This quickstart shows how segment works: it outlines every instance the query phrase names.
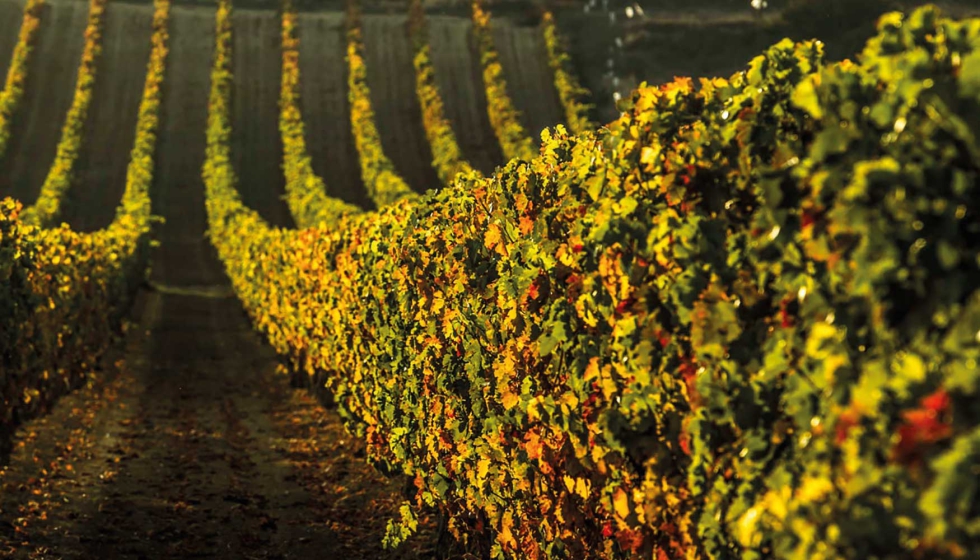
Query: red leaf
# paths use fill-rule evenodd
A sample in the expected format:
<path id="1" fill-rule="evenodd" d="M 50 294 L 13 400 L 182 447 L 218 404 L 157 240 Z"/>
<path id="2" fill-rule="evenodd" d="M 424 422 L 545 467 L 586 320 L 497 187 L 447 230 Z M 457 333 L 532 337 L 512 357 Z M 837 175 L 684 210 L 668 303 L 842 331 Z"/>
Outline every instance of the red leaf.
<path id="1" fill-rule="evenodd" d="M 602 534 L 604 538 L 609 538 L 614 534 L 613 528 L 611 522 L 607 521 L 604 525 L 602 530 Z"/>
<path id="2" fill-rule="evenodd" d="M 923 448 L 948 438 L 952 435 L 952 431 L 947 412 L 950 406 L 950 401 L 947 391 L 940 389 L 930 395 L 921 399 L 919 408 L 906 411 L 902 414 L 904 421 L 898 428 L 899 440 L 892 450 L 892 458 L 897 462 L 908 465 L 917 462 L 920 457 Z"/>

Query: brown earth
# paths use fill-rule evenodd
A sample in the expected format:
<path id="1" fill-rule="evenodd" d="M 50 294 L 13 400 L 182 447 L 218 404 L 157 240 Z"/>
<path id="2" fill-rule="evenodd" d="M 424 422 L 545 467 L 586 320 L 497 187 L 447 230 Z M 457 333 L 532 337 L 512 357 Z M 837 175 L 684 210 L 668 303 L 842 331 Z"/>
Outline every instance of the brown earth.
<path id="1" fill-rule="evenodd" d="M 152 13 L 141 7 L 119 3 L 110 3 L 107 8 L 103 37 L 103 52 L 97 70 L 92 100 L 83 133 L 84 138 L 75 170 L 72 188 L 67 191 L 62 219 L 78 231 L 92 231 L 108 226 L 115 216 L 115 210 L 124 193 L 129 156 L 135 137 L 135 132 L 151 46 Z"/>
<path id="2" fill-rule="evenodd" d="M 11 137 L 6 153 L 0 159 L 0 196 L 12 196 L 29 205 L 35 201 L 55 155 L 63 122 L 72 101 L 77 73 L 83 47 L 88 9 L 87 3 L 71 1 L 60 2 L 56 0 L 45 4 L 36 44 L 28 74 L 22 103 L 12 120 Z"/>
<path id="3" fill-rule="evenodd" d="M 511 25 L 502 20 L 494 20 L 493 34 L 510 95 L 516 108 L 522 113 L 522 121 L 535 142 L 540 143 L 540 132 L 544 129 L 563 122 L 564 118 L 553 79 L 553 74 L 547 60 L 542 32 L 536 25 L 531 27 Z"/>
<path id="4" fill-rule="evenodd" d="M 298 27 L 301 80 L 300 103 L 304 121 L 304 133 L 314 172 L 323 177 L 328 193 L 367 209 L 373 207 L 361 178 L 358 158 L 351 131 L 347 85 L 346 46 L 343 13 L 307 14 L 300 14 Z"/>
<path id="5" fill-rule="evenodd" d="M 205 237 L 207 226 L 204 192 L 201 175 L 205 157 L 207 105 L 210 82 L 210 63 L 214 45 L 213 10 L 173 8 L 170 25 L 171 43 L 163 89 L 154 181 L 151 191 L 153 214 L 164 217 L 164 222 L 155 228 L 155 236 L 160 242 L 151 259 L 151 282 L 175 287 L 208 290 L 220 289 L 228 292 L 227 282 L 214 250 Z"/>
<path id="6" fill-rule="evenodd" d="M 504 161 L 487 114 L 487 102 L 482 80 L 480 61 L 471 33 L 472 27 L 467 18 L 430 16 L 428 20 L 429 38 L 436 81 L 444 103 L 445 111 L 464 156 L 476 168 L 487 175 Z"/>
<path id="7" fill-rule="evenodd" d="M 235 78 L 232 94 L 232 158 L 241 186 L 240 190 L 244 204 L 258 211 L 265 220 L 276 226 L 293 227 L 292 219 L 284 199 L 285 181 L 281 166 L 283 150 L 278 125 L 278 104 L 280 89 L 281 61 L 281 26 L 279 17 L 275 12 L 238 10 L 233 13 L 233 71 Z"/>
<path id="8" fill-rule="evenodd" d="M 441 183 L 432 165 L 432 155 L 423 129 L 420 106 L 416 94 L 412 44 L 408 34 L 407 16 L 372 15 L 363 17 L 364 57 L 367 69 L 367 78 L 383 148 L 397 170 L 413 189 L 419 192 L 441 188 Z"/>
<path id="9" fill-rule="evenodd" d="M 0 4 L 0 82 L 5 80 L 12 56 L 18 37 L 23 17 L 23 7 L 20 1 L 13 1 Z"/>

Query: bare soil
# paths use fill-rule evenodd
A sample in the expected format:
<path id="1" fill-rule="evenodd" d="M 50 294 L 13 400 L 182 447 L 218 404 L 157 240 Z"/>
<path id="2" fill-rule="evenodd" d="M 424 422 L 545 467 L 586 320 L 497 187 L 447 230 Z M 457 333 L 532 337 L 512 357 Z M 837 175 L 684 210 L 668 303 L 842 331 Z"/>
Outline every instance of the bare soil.
<path id="1" fill-rule="evenodd" d="M 23 16 L 23 7 L 20 1 L 11 1 L 0 4 L 0 82 L 5 80 L 15 46 L 18 38 Z M 0 84 L 0 91 L 4 87 Z"/>
<path id="2" fill-rule="evenodd" d="M 170 28 L 171 41 L 163 90 L 154 182 L 151 193 L 154 214 L 164 218 L 164 222 L 156 226 L 154 233 L 160 243 L 152 256 L 150 280 L 155 284 L 193 290 L 230 290 L 214 250 L 205 236 L 207 222 L 202 174 L 206 144 L 205 129 L 210 81 L 210 63 L 214 45 L 213 10 L 172 8 Z"/>
<path id="3" fill-rule="evenodd" d="M 94 231 L 110 224 L 124 192 L 130 151 L 134 142 L 139 109 L 151 47 L 152 13 L 142 7 L 118 3 L 108 3 L 103 34 L 103 50 L 97 71 L 92 100 L 83 133 L 84 139 L 75 170 L 72 186 L 66 194 L 63 219 L 78 231 Z"/>
<path id="4" fill-rule="evenodd" d="M 301 81 L 300 104 L 305 125 L 304 134 L 314 170 L 323 179 L 330 194 L 366 209 L 373 207 L 362 180 L 351 128 L 348 96 L 344 15 L 340 13 L 305 14 L 300 14 L 298 28 Z"/>
<path id="5" fill-rule="evenodd" d="M 289 387 L 284 375 L 276 375 L 274 357 L 249 326 L 231 294 L 191 294 L 158 291 L 145 293 L 121 359 L 94 377 L 90 385 L 62 400 L 51 414 L 23 428 L 10 464 L 0 475 L 0 556 L 13 559 L 166 558 L 296 559 L 343 557 L 357 559 L 432 557 L 431 531 L 396 552 L 386 552 L 379 546 L 385 525 L 399 504 L 397 489 L 365 463 L 362 445 L 345 432 L 336 415 L 320 407 L 305 393 Z"/>
<path id="6" fill-rule="evenodd" d="M 257 211 L 266 220 L 275 226 L 292 227 L 293 221 L 283 197 L 285 190 L 285 181 L 281 166 L 283 150 L 278 125 L 278 106 L 281 70 L 281 23 L 276 12 L 237 10 L 233 14 L 233 71 L 235 78 L 232 94 L 232 158 L 240 183 L 239 188 L 244 203 Z"/>
<path id="7" fill-rule="evenodd" d="M 446 115 L 450 122 L 464 156 L 475 168 L 488 175 L 499 165 L 503 163 L 503 158 L 487 114 L 487 103 L 479 58 L 472 36 L 472 26 L 468 18 L 429 16 L 428 21 L 429 38 L 436 81 L 443 101 Z"/>
<path id="8" fill-rule="evenodd" d="M 384 151 L 404 179 L 418 192 L 441 188 L 441 183 L 432 165 L 432 154 L 426 138 L 422 122 L 420 105 L 416 94 L 412 44 L 408 32 L 406 16 L 371 15 L 363 17 L 363 32 L 368 82 Z"/>
<path id="9" fill-rule="evenodd" d="M 89 5 L 84 2 L 54 0 L 45 4 L 21 106 L 12 119 L 11 138 L 6 153 L 0 159 L 0 196 L 11 196 L 28 205 L 35 201 L 54 158 L 65 116 L 72 102 L 77 72 L 83 47 Z"/>
<path id="10" fill-rule="evenodd" d="M 523 124 L 536 143 L 540 144 L 540 132 L 545 128 L 552 127 L 563 122 L 564 118 L 557 92 L 555 88 L 553 74 L 548 63 L 542 33 L 539 27 L 527 27 L 511 25 L 504 20 L 495 20 L 493 26 L 493 34 L 510 95 L 516 108 L 521 112 Z"/>

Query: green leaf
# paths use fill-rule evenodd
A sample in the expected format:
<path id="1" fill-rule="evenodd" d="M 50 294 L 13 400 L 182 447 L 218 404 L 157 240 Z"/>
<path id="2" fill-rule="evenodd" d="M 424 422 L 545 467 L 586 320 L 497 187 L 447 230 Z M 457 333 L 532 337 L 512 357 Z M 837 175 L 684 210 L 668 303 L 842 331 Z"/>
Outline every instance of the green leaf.
<path id="1" fill-rule="evenodd" d="M 962 96 L 975 98 L 980 100 L 980 50 L 976 50 L 962 60 L 962 64 L 959 75 L 959 83 L 960 93 Z"/>
<path id="2" fill-rule="evenodd" d="M 821 119 L 823 115 L 823 111 L 821 107 L 814 83 L 812 79 L 808 79 L 801 82 L 795 89 L 792 95 L 792 102 L 798 107 L 808 112 L 814 119 Z"/>
<path id="3" fill-rule="evenodd" d="M 539 338 L 539 348 L 541 357 L 548 356 L 563 342 L 567 341 L 567 335 L 564 324 L 560 322 L 554 322 L 549 333 Z"/>

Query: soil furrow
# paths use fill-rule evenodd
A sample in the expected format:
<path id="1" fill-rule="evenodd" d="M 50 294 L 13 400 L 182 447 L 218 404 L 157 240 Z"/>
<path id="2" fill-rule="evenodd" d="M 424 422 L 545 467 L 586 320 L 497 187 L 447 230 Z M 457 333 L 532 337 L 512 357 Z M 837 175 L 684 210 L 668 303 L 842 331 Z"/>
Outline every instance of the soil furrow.
<path id="1" fill-rule="evenodd" d="M 553 74 L 548 64 L 541 30 L 537 27 L 518 26 L 501 19 L 494 20 L 493 33 L 510 94 L 517 109 L 521 112 L 523 124 L 536 143 L 540 145 L 540 133 L 543 129 L 562 123 L 564 119 L 558 95 L 553 82 Z"/>
<path id="2" fill-rule="evenodd" d="M 344 16 L 340 14 L 304 14 L 299 15 L 300 104 L 304 121 L 304 133 L 314 172 L 324 179 L 328 193 L 366 209 L 374 207 L 362 182 L 356 149 L 352 138 L 348 97 Z"/>
<path id="3" fill-rule="evenodd" d="M 391 159 L 397 170 L 413 189 L 419 192 L 441 188 L 441 183 L 432 165 L 432 155 L 423 127 L 420 107 L 416 93 L 413 60 L 413 50 L 407 27 L 407 18 L 402 16 L 370 15 L 363 17 L 363 34 L 368 81 L 377 124 L 385 154 Z"/>
<path id="4" fill-rule="evenodd" d="M 472 39 L 472 25 L 469 19 L 454 17 L 430 17 L 428 22 L 429 38 L 436 81 L 445 107 L 445 113 L 451 124 L 461 149 L 470 164 L 485 174 L 491 173 L 497 165 L 503 164 L 503 158 L 487 114 L 487 103 L 478 54 Z"/>
<path id="5" fill-rule="evenodd" d="M 21 106 L 12 119 L 11 136 L 7 151 L 0 160 L 0 196 L 11 196 L 29 205 L 34 202 L 53 162 L 65 117 L 73 99 L 76 78 L 84 43 L 84 33 L 87 21 L 88 3 L 80 1 L 56 1 L 45 4 L 35 48 L 32 56 Z"/>
<path id="6" fill-rule="evenodd" d="M 284 199 L 285 178 L 281 166 L 283 149 L 278 127 L 278 105 L 281 75 L 281 33 L 280 20 L 276 12 L 239 10 L 233 13 L 233 71 L 235 78 L 232 94 L 232 160 L 239 178 L 239 189 L 243 202 L 275 226 L 293 227 L 292 219 Z"/>
<path id="7" fill-rule="evenodd" d="M 214 250 L 205 237 L 207 224 L 201 175 L 206 143 L 204 124 L 207 118 L 207 105 L 210 82 L 210 63 L 214 42 L 214 12 L 206 9 L 173 8 L 170 26 L 171 41 L 163 90 L 154 182 L 151 192 L 154 214 L 165 217 L 165 221 L 155 227 L 155 236 L 161 243 L 153 252 L 151 282 L 173 287 L 207 287 L 228 284 Z"/>
<path id="8" fill-rule="evenodd" d="M 98 66 L 92 99 L 83 133 L 84 139 L 77 163 L 71 188 L 67 192 L 63 220 L 79 231 L 91 231 L 108 226 L 115 216 L 116 209 L 124 192 L 129 155 L 132 148 L 151 46 L 152 13 L 142 7 L 110 2 L 107 8 L 103 37 L 103 52 Z"/>

